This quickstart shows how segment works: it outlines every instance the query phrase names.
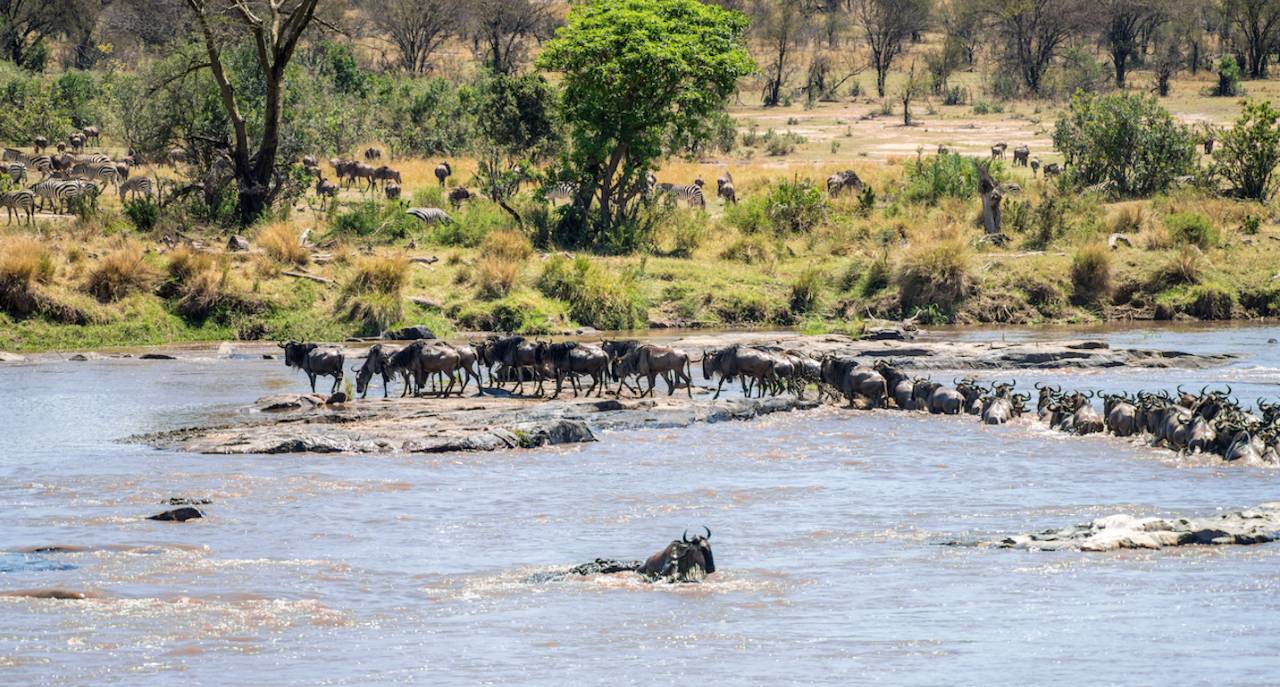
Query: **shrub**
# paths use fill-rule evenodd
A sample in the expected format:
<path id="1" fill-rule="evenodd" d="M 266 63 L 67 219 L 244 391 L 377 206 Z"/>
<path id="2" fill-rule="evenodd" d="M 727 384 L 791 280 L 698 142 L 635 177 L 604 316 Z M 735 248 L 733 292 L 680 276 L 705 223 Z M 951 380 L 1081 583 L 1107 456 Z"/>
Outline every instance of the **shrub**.
<path id="1" fill-rule="evenodd" d="M 1193 134 L 1189 128 L 1179 123 L 1152 97 L 1123 93 L 1100 96 L 1078 93 L 1072 99 L 1069 111 L 1058 119 L 1053 134 L 1054 146 L 1064 154 L 1072 180 L 1084 185 L 1112 182 L 1115 192 L 1123 196 L 1146 196 L 1167 190 L 1178 177 L 1194 172 L 1196 157 Z"/>
<path id="2" fill-rule="evenodd" d="M 822 271 L 815 267 L 809 267 L 802 272 L 791 286 L 789 304 L 792 314 L 799 314 L 809 313 L 818 309 L 824 288 L 825 276 Z"/>
<path id="3" fill-rule="evenodd" d="M 1120 208 L 1112 219 L 1111 228 L 1112 233 L 1127 234 L 1135 234 L 1140 232 L 1145 222 L 1145 213 L 1142 207 L 1137 205 L 1128 205 Z"/>
<path id="4" fill-rule="evenodd" d="M 186 278 L 178 289 L 178 295 L 174 308 L 179 315 L 189 320 L 200 322 L 210 318 L 216 318 L 224 321 L 234 314 L 255 314 L 267 309 L 263 302 L 246 294 L 235 286 L 229 264 L 219 266 L 210 264 Z"/>
<path id="5" fill-rule="evenodd" d="M 857 287 L 860 294 L 864 297 L 870 297 L 882 291 L 891 284 L 893 272 L 886 255 L 882 257 L 872 262 L 865 272 L 863 272 Z"/>
<path id="6" fill-rule="evenodd" d="M 797 146 L 805 142 L 805 137 L 792 132 L 788 132 L 781 134 L 776 134 L 771 128 L 763 137 L 764 146 L 768 155 L 778 157 L 790 155 L 796 150 Z"/>
<path id="7" fill-rule="evenodd" d="M 165 280 L 160 289 L 160 294 L 165 297 L 176 295 L 179 289 L 197 274 L 213 267 L 215 261 L 211 255 L 194 249 L 183 243 L 169 253 L 165 269 Z"/>
<path id="8" fill-rule="evenodd" d="M 0 308 L 17 316 L 28 316 L 38 309 L 37 285 L 50 283 L 54 275 L 55 268 L 52 256 L 44 243 L 33 238 L 20 237 L 7 239 L 0 255 Z"/>
<path id="9" fill-rule="evenodd" d="M 1198 249 L 1190 245 L 1184 245 L 1180 251 L 1171 257 L 1169 261 L 1153 272 L 1151 279 L 1151 290 L 1158 291 L 1171 285 L 1199 283 L 1202 279 L 1204 258 Z"/>
<path id="10" fill-rule="evenodd" d="M 135 241 L 125 241 L 98 261 L 92 270 L 88 273 L 85 284 L 85 290 L 102 302 L 114 302 L 132 293 L 146 290 L 150 286 L 154 275 L 145 261 L 145 254 L 142 246 Z"/>
<path id="11" fill-rule="evenodd" d="M 1230 319 L 1236 302 L 1236 297 L 1234 292 L 1228 288 L 1218 284 L 1202 284 L 1191 288 L 1189 310 L 1195 317 L 1205 320 L 1221 320 Z"/>
<path id="12" fill-rule="evenodd" d="M 160 217 L 160 206 L 148 197 L 128 199 L 123 206 L 124 213 L 130 222 L 138 231 L 149 232 L 154 228 Z"/>
<path id="13" fill-rule="evenodd" d="M 331 224 L 335 233 L 365 237 L 379 236 L 389 239 L 402 239 L 412 234 L 419 226 L 418 220 L 405 213 L 403 208 L 397 203 L 388 203 L 371 200 L 367 200 L 354 205 L 351 209 L 338 213 Z"/>
<path id="14" fill-rule="evenodd" d="M 977 195 L 980 176 L 976 160 L 956 153 L 949 152 L 940 155 L 924 156 L 905 164 L 905 188 L 902 196 L 909 201 L 933 204 L 944 198 L 970 198 Z M 993 163 L 989 169 L 990 174 L 999 181 L 1004 177 L 1004 169 L 1000 163 Z"/>
<path id="15" fill-rule="evenodd" d="M 1175 244 L 1184 245 L 1194 245 L 1200 249 L 1205 250 L 1218 244 L 1219 233 L 1207 216 L 1194 212 L 1182 212 L 1172 214 L 1165 218 L 1165 225 L 1170 238 Z"/>
<path id="16" fill-rule="evenodd" d="M 502 230 L 487 234 L 482 241 L 480 248 L 481 255 L 521 263 L 528 260 L 533 254 L 533 248 L 528 238 L 519 231 L 511 230 Z"/>
<path id="17" fill-rule="evenodd" d="M 302 245 L 301 232 L 291 224 L 281 222 L 269 225 L 260 231 L 257 238 L 257 242 L 265 254 L 278 262 L 288 265 L 306 265 L 309 261 L 309 252 L 306 247 Z"/>
<path id="18" fill-rule="evenodd" d="M 976 115 L 998 114 L 1004 112 L 1004 106 L 1002 102 L 994 101 L 981 100 L 974 103 L 973 112 Z"/>
<path id="19" fill-rule="evenodd" d="M 1108 248 L 1103 244 L 1093 244 L 1078 251 L 1073 257 L 1071 269 L 1071 280 L 1074 298 L 1078 304 L 1094 303 L 1108 295 L 1111 289 L 1111 260 Z"/>
<path id="20" fill-rule="evenodd" d="M 559 254 L 547 261 L 536 286 L 544 295 L 567 302 L 570 317 L 578 323 L 604 330 L 625 330 L 643 326 L 647 320 L 647 306 L 631 273 L 614 274 L 583 256 L 579 256 L 572 260 Z"/>
<path id="21" fill-rule="evenodd" d="M 491 300 L 501 298 L 510 294 L 519 279 L 521 268 L 520 263 L 489 256 L 480 257 L 470 278 L 476 283 L 478 297 Z"/>
<path id="22" fill-rule="evenodd" d="M 775 184 L 766 198 L 768 218 L 774 231 L 780 234 L 806 233 L 820 224 L 826 218 L 827 198 L 821 189 L 807 179 L 788 181 L 784 179 Z"/>
<path id="23" fill-rule="evenodd" d="M 1240 83 L 1242 74 L 1240 66 L 1232 55 L 1226 54 L 1218 62 L 1218 82 L 1213 95 L 1220 97 L 1237 97 L 1240 93 Z"/>
<path id="24" fill-rule="evenodd" d="M 772 264 L 774 260 L 773 251 L 768 240 L 759 234 L 754 234 L 738 238 L 720 253 L 720 258 L 752 265 L 763 264 Z"/>
<path id="25" fill-rule="evenodd" d="M 958 240 L 945 240 L 913 250 L 905 256 L 897 272 L 895 280 L 900 290 L 900 302 L 904 313 L 935 305 L 942 313 L 951 313 L 968 292 L 970 285 L 970 251 L 964 243 Z"/>
<path id="26" fill-rule="evenodd" d="M 1241 231 L 1246 235 L 1256 235 L 1260 232 L 1261 226 L 1261 219 L 1259 216 L 1250 214 L 1242 220 Z"/>
<path id="27" fill-rule="evenodd" d="M 353 271 L 343 286 L 337 302 L 337 308 L 340 315 L 361 325 L 362 333 L 377 334 L 399 321 L 403 316 L 403 306 L 401 292 L 408 279 L 409 261 L 401 256 L 366 257 L 356 261 Z"/>
<path id="28" fill-rule="evenodd" d="M 1280 160 L 1280 128 L 1277 124 L 1280 113 L 1269 101 L 1252 101 L 1246 103 L 1234 126 L 1221 133 L 1220 146 L 1214 150 L 1215 172 L 1230 183 L 1236 196 L 1267 202 L 1274 190 L 1274 172 Z"/>
<path id="29" fill-rule="evenodd" d="M 461 327 L 473 330 L 512 332 L 529 335 L 551 333 L 552 325 L 560 316 L 553 311 L 553 306 L 535 294 L 526 291 L 489 303 L 473 303 L 461 308 L 451 314 Z"/>
<path id="30" fill-rule="evenodd" d="M 721 291 L 715 295 L 711 307 L 712 311 L 726 324 L 757 324 L 771 321 L 776 308 L 762 292 L 738 288 Z"/>

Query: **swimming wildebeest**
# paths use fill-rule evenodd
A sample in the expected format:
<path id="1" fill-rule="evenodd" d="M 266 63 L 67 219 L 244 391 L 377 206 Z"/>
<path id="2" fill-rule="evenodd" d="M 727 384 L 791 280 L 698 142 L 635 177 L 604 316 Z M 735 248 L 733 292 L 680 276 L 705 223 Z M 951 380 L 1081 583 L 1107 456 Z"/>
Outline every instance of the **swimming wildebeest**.
<path id="1" fill-rule="evenodd" d="M 667 547 L 647 559 L 638 572 L 652 581 L 664 579 L 670 582 L 696 582 L 715 572 L 714 560 L 709 539 L 712 532 L 704 526 L 705 536 L 699 535 L 690 540 L 686 531 L 678 541 L 673 540 Z"/>
<path id="2" fill-rule="evenodd" d="M 915 409 L 915 405 L 912 400 L 914 387 L 914 382 L 910 377 L 884 360 L 880 360 L 872 365 L 885 379 L 889 395 L 897 408 L 905 410 Z"/>
<path id="3" fill-rule="evenodd" d="M 368 350 L 363 366 L 351 370 L 357 373 L 356 391 L 362 399 L 366 396 L 369 383 L 375 374 L 381 376 L 384 384 L 384 398 L 389 397 L 389 385 L 394 373 L 389 364 L 390 357 L 402 349 L 398 347 L 384 344 L 376 344 Z M 404 370 L 402 374 L 406 387 L 409 385 L 408 371 Z"/>
<path id="4" fill-rule="evenodd" d="M 649 344 L 645 344 L 635 348 L 617 363 L 616 373 L 621 378 L 635 375 L 641 398 L 646 395 L 653 396 L 656 379 L 660 374 L 666 380 L 669 388 L 669 396 L 674 394 L 674 390 L 683 382 L 690 398 L 692 385 L 690 356 L 685 352 L 671 347 Z M 648 390 L 640 387 L 639 378 L 648 378 Z"/>
<path id="5" fill-rule="evenodd" d="M 886 379 L 873 368 L 864 366 L 854 359 L 845 357 L 825 357 L 821 365 L 822 382 L 829 387 L 834 389 L 848 401 L 850 407 L 856 406 L 856 400 L 861 399 L 874 408 L 887 406 L 888 390 Z"/>
<path id="6" fill-rule="evenodd" d="M 932 414 L 958 415 L 963 411 L 964 403 L 964 397 L 956 390 L 945 386 L 938 382 L 930 380 L 921 380 L 916 383 L 913 390 L 913 400 L 917 407 L 926 410 Z"/>
<path id="7" fill-rule="evenodd" d="M 280 348 L 284 349 L 286 366 L 301 369 L 308 375 L 312 392 L 315 392 L 316 376 L 333 376 L 335 379 L 330 393 L 336 392 L 343 378 L 344 364 L 344 357 L 340 349 L 334 348 L 320 348 L 318 344 L 291 341 L 277 344 Z"/>
<path id="8" fill-rule="evenodd" d="M 555 378 L 556 386 L 552 398 L 558 397 L 561 392 L 565 375 L 569 377 L 576 398 L 579 394 L 577 374 L 585 374 L 591 377 L 592 383 L 585 394 L 589 397 L 595 390 L 600 397 L 608 386 L 609 365 L 610 359 L 608 354 L 598 346 L 573 342 L 551 343 L 539 342 L 536 347 L 536 358 L 539 367 L 546 366 Z"/>

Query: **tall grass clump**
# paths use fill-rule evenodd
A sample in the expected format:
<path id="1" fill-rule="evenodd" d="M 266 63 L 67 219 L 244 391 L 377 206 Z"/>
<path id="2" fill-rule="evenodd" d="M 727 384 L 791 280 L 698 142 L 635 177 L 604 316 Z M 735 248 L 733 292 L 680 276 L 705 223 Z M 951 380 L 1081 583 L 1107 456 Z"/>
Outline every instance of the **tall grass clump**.
<path id="1" fill-rule="evenodd" d="M 27 316 L 35 313 L 39 305 L 37 293 L 38 285 L 48 285 L 54 277 L 55 267 L 51 253 L 43 243 L 33 238 L 21 237 L 7 240 L 4 247 L 0 252 L 0 308 L 16 316 Z"/>
<path id="2" fill-rule="evenodd" d="M 403 316 L 402 291 L 408 280 L 410 263 L 407 258 L 400 256 L 370 256 L 357 260 L 338 297 L 337 308 L 339 315 L 359 324 L 363 334 L 377 334 L 399 321 Z"/>
<path id="3" fill-rule="evenodd" d="M 645 326 L 647 318 L 647 305 L 631 272 L 614 273 L 582 256 L 571 259 L 557 254 L 547 261 L 537 283 L 538 290 L 547 296 L 567 302 L 570 317 L 578 323 L 604 330 L 624 330 Z"/>
<path id="4" fill-rule="evenodd" d="M 784 179 L 770 186 L 767 193 L 756 194 L 743 202 L 729 207 L 726 211 L 726 221 L 746 234 L 768 231 L 781 235 L 808 233 L 822 223 L 827 217 L 828 204 L 827 197 L 823 190 L 808 179 L 788 180 Z"/>
<path id="5" fill-rule="evenodd" d="M 923 156 L 904 165 L 905 185 L 903 196 L 907 201 L 934 204 L 943 198 L 969 198 L 977 195 L 980 176 L 976 160 L 955 153 L 950 152 L 939 155 Z M 1004 177 L 1003 165 L 993 162 L 988 172 L 998 181 Z"/>
<path id="6" fill-rule="evenodd" d="M 301 232 L 294 226 L 288 223 L 281 222 L 269 225 L 260 231 L 257 238 L 257 243 L 269 257 L 282 264 L 303 266 L 309 262 L 309 252 L 301 240 Z"/>
<path id="7" fill-rule="evenodd" d="M 485 237 L 480 247 L 480 256 L 476 264 L 473 278 L 481 297 L 487 299 L 497 299 L 510 294 L 519 278 L 524 265 L 533 254 L 533 248 L 528 238 L 518 231 L 510 230 L 494 231 Z"/>
<path id="8" fill-rule="evenodd" d="M 805 314 L 813 312 L 819 308 L 825 284 L 825 275 L 821 270 L 815 267 L 809 267 L 804 270 L 792 284 L 790 290 L 789 303 L 792 314 Z"/>
<path id="9" fill-rule="evenodd" d="M 106 303 L 117 301 L 133 293 L 147 290 L 152 283 L 155 275 L 145 260 L 145 253 L 142 245 L 134 241 L 124 241 L 98 261 L 88 274 L 84 286 L 85 290 L 100 301 Z"/>
<path id="10" fill-rule="evenodd" d="M 400 204 L 371 200 L 367 200 L 356 204 L 348 210 L 338 213 L 332 223 L 333 231 L 339 234 L 395 240 L 406 238 L 421 226 L 417 219 L 407 214 Z"/>
<path id="11" fill-rule="evenodd" d="M 1096 303 L 1107 296 L 1111 290 L 1111 258 L 1108 248 L 1103 244 L 1092 244 L 1077 251 L 1073 258 L 1070 272 L 1074 298 L 1078 304 Z"/>
<path id="12" fill-rule="evenodd" d="M 1194 212 L 1178 212 L 1166 217 L 1164 223 L 1172 242 L 1179 245 L 1193 245 L 1203 250 L 1216 246 L 1219 240 L 1219 233 L 1208 217 L 1200 213 Z"/>
<path id="13" fill-rule="evenodd" d="M 935 309 L 946 315 L 950 315 L 967 294 L 971 286 L 970 265 L 970 249 L 961 241 L 952 239 L 941 241 L 912 250 L 903 259 L 894 277 L 900 292 L 900 304 L 905 314 L 921 310 Z"/>

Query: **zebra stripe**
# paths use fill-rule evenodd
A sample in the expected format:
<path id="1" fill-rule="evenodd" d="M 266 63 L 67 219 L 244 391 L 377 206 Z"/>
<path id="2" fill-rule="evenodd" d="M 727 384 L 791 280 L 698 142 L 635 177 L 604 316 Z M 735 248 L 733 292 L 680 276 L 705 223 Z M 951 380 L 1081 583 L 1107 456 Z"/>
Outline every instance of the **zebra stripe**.
<path id="1" fill-rule="evenodd" d="M 548 200 L 553 202 L 559 200 L 569 200 L 576 196 L 578 189 L 577 184 L 570 182 L 559 182 L 550 187 L 546 192 L 545 195 Z"/>
<path id="2" fill-rule="evenodd" d="M 4 169 L 14 184 L 22 184 L 27 178 L 27 169 L 25 164 L 20 162 L 11 162 L 6 165 Z"/>
<path id="3" fill-rule="evenodd" d="M 53 204 L 55 212 L 61 214 L 69 211 L 71 204 L 77 199 L 87 195 L 92 199 L 96 199 L 98 192 L 97 186 L 90 182 L 79 180 L 50 179 L 38 183 L 31 187 L 30 191 L 40 198 L 39 208 L 42 212 L 45 207 L 45 202 L 49 201 Z"/>
<path id="4" fill-rule="evenodd" d="M 690 207 L 698 206 L 705 209 L 705 199 L 701 184 L 697 183 L 685 185 L 675 185 L 668 183 L 660 183 L 656 185 L 656 192 L 669 196 L 675 203 L 682 200 Z"/>
<path id="5" fill-rule="evenodd" d="M 127 195 L 131 193 L 135 195 L 142 195 L 150 199 L 153 195 L 153 184 L 151 179 L 147 177 L 132 177 L 119 185 L 118 189 L 121 202 L 123 203 Z"/>
<path id="6" fill-rule="evenodd" d="M 437 208 L 418 208 L 416 207 L 407 209 L 406 214 L 410 215 L 427 224 L 449 223 L 453 220 L 444 210 Z"/>
<path id="7" fill-rule="evenodd" d="M 80 163 L 73 166 L 70 170 L 70 174 L 75 177 L 81 177 L 96 182 L 104 182 L 104 187 L 107 183 L 118 185 L 120 180 L 120 175 L 115 163 L 109 160 L 105 162 L 87 163 Z"/>
<path id="8" fill-rule="evenodd" d="M 32 224 L 35 204 L 34 194 L 30 190 L 23 189 L 19 190 L 0 193 L 0 205 L 6 208 L 9 223 L 12 223 L 13 217 L 16 215 L 20 224 L 24 213 L 26 215 L 28 224 Z"/>

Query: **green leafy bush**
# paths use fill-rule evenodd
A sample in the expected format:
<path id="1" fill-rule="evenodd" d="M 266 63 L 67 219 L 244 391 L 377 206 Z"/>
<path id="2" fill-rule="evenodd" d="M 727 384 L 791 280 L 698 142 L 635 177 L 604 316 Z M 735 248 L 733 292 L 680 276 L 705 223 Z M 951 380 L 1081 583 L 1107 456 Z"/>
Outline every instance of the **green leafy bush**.
<path id="1" fill-rule="evenodd" d="M 1122 196 L 1147 196 L 1167 190 L 1178 177 L 1191 174 L 1195 167 L 1194 136 L 1188 127 L 1177 122 L 1153 97 L 1124 93 L 1098 96 L 1078 92 L 1072 99 L 1069 111 L 1058 119 L 1053 134 L 1054 147 L 1063 153 L 1071 180 L 1083 185 L 1112 183 L 1114 192 Z"/>
<path id="2" fill-rule="evenodd" d="M 1232 185 L 1235 194 L 1242 197 L 1266 202 L 1275 190 L 1274 172 L 1280 160 L 1280 126 L 1276 125 L 1280 117 L 1280 112 L 1268 101 L 1251 101 L 1245 103 L 1241 114 L 1233 126 L 1221 133 L 1221 143 L 1213 152 L 1216 173 Z"/>
<path id="3" fill-rule="evenodd" d="M 350 209 L 337 214 L 332 223 L 333 229 L 336 233 L 364 237 L 376 236 L 391 239 L 399 239 L 407 237 L 417 229 L 419 224 L 416 219 L 406 214 L 399 205 L 370 200 L 358 203 Z"/>
<path id="4" fill-rule="evenodd" d="M 980 178 L 976 159 L 949 152 L 939 155 L 923 156 L 905 165 L 905 188 L 902 196 L 909 201 L 933 204 L 943 198 L 968 198 L 978 195 Z M 1003 165 L 996 161 L 988 170 L 994 179 L 1001 180 L 1005 175 Z"/>
<path id="5" fill-rule="evenodd" d="M 537 284 L 539 291 L 546 295 L 567 302 L 570 317 L 578 323 L 604 330 L 625 330 L 644 326 L 647 321 L 647 307 L 633 276 L 628 273 L 612 273 L 582 255 L 572 260 L 558 254 L 547 261 Z"/>
<path id="6" fill-rule="evenodd" d="M 1218 62 L 1218 82 L 1213 94 L 1220 97 L 1237 97 L 1241 91 L 1240 84 L 1242 73 L 1241 67 L 1232 55 L 1226 53 Z"/>
<path id="7" fill-rule="evenodd" d="M 138 231 L 147 232 L 152 230 L 158 221 L 160 214 L 160 206 L 149 197 L 128 199 L 123 206 L 124 213 L 130 222 Z"/>
<path id="8" fill-rule="evenodd" d="M 821 270 L 815 267 L 809 267 L 802 272 L 791 286 L 789 301 L 790 309 L 793 314 L 801 314 L 813 312 L 819 307 L 825 286 L 825 275 Z"/>
<path id="9" fill-rule="evenodd" d="M 1170 238 L 1175 244 L 1184 245 L 1193 245 L 1202 250 L 1215 246 L 1219 240 L 1219 232 L 1205 215 L 1194 212 L 1182 212 L 1172 214 L 1165 218 L 1165 225 Z"/>

